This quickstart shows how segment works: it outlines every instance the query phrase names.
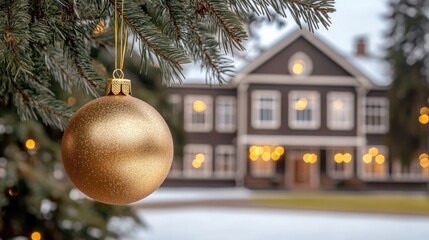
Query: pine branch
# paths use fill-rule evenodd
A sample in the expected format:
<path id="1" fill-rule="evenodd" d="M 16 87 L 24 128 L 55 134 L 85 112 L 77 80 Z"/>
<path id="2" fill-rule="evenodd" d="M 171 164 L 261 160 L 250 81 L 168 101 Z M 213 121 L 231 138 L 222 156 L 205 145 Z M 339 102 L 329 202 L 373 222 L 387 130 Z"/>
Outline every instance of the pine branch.
<path id="1" fill-rule="evenodd" d="M 222 35 L 221 39 L 223 43 L 223 47 L 226 53 L 231 52 L 235 49 L 244 50 L 244 46 L 242 44 L 243 41 L 247 39 L 247 35 L 243 28 L 242 22 L 238 19 L 237 15 L 230 11 L 225 1 L 219 0 L 199 0 L 197 6 L 197 14 L 204 17 L 206 15 L 211 18 L 213 22 L 218 24 L 213 26 L 216 33 Z"/>
<path id="2" fill-rule="evenodd" d="M 192 56 L 194 61 L 199 61 L 202 63 L 201 68 L 207 67 L 206 76 L 206 82 L 215 79 L 220 83 L 225 83 L 225 77 L 224 75 L 228 76 L 233 73 L 234 69 L 233 62 L 220 52 L 219 44 L 208 32 L 204 24 L 199 23 L 197 18 L 192 18 L 191 16 L 187 16 L 188 37 L 185 40 L 186 43 L 185 48 Z"/>
<path id="3" fill-rule="evenodd" d="M 320 24 L 324 26 L 327 30 L 331 23 L 329 14 L 335 12 L 334 4 L 335 0 L 256 0 L 252 1 L 240 0 L 228 0 L 230 5 L 237 13 L 240 17 L 246 16 L 249 12 L 253 12 L 259 15 L 264 15 L 271 19 L 274 16 L 270 9 L 273 9 L 275 13 L 287 18 L 287 14 L 285 10 L 288 10 L 300 28 L 302 28 L 301 20 L 308 24 L 309 31 L 314 32 L 315 29 L 318 29 Z"/>
<path id="4" fill-rule="evenodd" d="M 182 68 L 181 64 L 189 62 L 189 61 L 183 49 L 176 47 L 174 43 L 166 35 L 162 34 L 152 22 L 150 18 L 139 6 L 132 2 L 126 2 L 124 8 L 124 20 L 127 26 L 139 40 L 141 44 L 140 47 L 140 53 L 146 67 L 149 64 L 159 65 L 162 70 L 163 78 L 164 82 L 169 82 L 173 79 L 180 79 L 183 77 L 181 73 Z M 122 13 L 121 5 L 121 1 L 117 1 L 117 11 Z M 114 0 L 110 1 L 114 4 Z"/>
<path id="5" fill-rule="evenodd" d="M 36 95 L 27 89 L 24 89 L 17 84 L 13 83 L 15 90 L 13 97 L 14 104 L 17 108 L 18 115 L 20 116 L 21 120 L 26 121 L 30 119 L 38 119 L 39 115 L 44 124 L 58 127 L 60 129 L 64 129 L 68 119 L 72 116 L 73 110 L 63 102 L 56 99 L 52 96 L 46 95 Z"/>

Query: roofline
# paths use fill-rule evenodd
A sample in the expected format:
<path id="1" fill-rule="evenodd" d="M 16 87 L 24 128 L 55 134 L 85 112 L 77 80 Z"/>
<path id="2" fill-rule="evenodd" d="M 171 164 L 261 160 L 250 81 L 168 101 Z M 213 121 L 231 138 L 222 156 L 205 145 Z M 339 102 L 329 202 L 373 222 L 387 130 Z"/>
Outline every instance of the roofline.
<path id="1" fill-rule="evenodd" d="M 276 54 L 296 40 L 301 36 L 308 41 L 317 48 L 330 58 L 337 64 L 348 72 L 353 76 L 366 88 L 372 88 L 376 86 L 373 82 L 368 79 L 365 74 L 364 74 L 350 63 L 347 59 L 342 56 L 336 51 L 318 37 L 317 38 L 311 33 L 306 30 L 297 29 L 288 35 L 282 40 L 269 49 L 254 60 L 235 75 L 231 82 L 233 84 L 239 84 L 241 79 L 273 57 Z"/>

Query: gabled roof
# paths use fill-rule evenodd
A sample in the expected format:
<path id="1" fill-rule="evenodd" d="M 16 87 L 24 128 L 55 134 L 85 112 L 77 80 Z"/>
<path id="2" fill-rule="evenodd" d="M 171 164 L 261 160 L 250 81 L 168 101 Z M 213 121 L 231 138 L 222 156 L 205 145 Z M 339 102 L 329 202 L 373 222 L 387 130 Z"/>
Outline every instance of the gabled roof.
<path id="1" fill-rule="evenodd" d="M 250 74 L 256 69 L 268 61 L 272 58 L 277 54 L 286 48 L 299 38 L 302 37 L 319 50 L 329 58 L 336 64 L 342 68 L 352 76 L 356 78 L 361 85 L 366 88 L 371 88 L 375 86 L 375 85 L 365 74 L 337 52 L 333 48 L 329 46 L 313 34 L 305 30 L 296 30 L 286 37 L 281 41 L 262 54 L 246 66 L 235 75 L 230 84 L 235 85 L 239 83 L 241 79 Z"/>

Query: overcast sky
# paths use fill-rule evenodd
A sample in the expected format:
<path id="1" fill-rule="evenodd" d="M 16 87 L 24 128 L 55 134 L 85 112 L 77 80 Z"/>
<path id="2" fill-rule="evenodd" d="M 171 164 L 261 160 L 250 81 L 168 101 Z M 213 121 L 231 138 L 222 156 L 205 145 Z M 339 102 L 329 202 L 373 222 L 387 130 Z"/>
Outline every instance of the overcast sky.
<path id="1" fill-rule="evenodd" d="M 323 28 L 316 30 L 315 34 L 321 37 L 333 46 L 339 49 L 344 54 L 353 52 L 353 44 L 356 38 L 361 36 L 365 36 L 369 43 L 371 53 L 376 53 L 380 54 L 383 47 L 383 35 L 388 28 L 388 21 L 382 18 L 389 12 L 388 0 L 337 0 L 335 5 L 337 11 L 331 15 L 332 19 L 332 26 L 327 30 Z M 265 26 L 261 35 L 261 41 L 264 46 L 268 46 L 278 41 L 288 33 L 297 28 L 297 24 L 289 17 L 287 26 L 279 31 L 276 27 Z"/>

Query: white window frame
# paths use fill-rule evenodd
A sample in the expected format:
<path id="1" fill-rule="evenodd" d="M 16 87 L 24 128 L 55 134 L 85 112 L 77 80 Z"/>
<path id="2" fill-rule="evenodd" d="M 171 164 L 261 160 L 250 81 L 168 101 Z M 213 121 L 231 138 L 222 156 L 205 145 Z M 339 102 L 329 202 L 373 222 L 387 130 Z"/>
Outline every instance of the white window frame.
<path id="1" fill-rule="evenodd" d="M 358 162 L 358 174 L 361 179 L 366 180 L 376 181 L 379 180 L 385 180 L 389 179 L 389 167 L 388 158 L 387 153 L 388 155 L 388 149 L 386 146 L 380 145 L 373 145 L 369 146 L 365 147 L 367 148 L 363 148 L 363 152 L 357 156 L 360 158 L 356 158 Z M 365 169 L 367 164 L 363 162 L 362 158 L 364 154 L 368 153 L 368 150 L 373 147 L 375 147 L 380 151 L 378 152 L 382 154 L 385 156 L 384 167 L 384 171 L 382 174 L 376 175 L 367 173 Z M 371 163 L 372 167 L 376 164 L 374 158 Z"/>
<path id="2" fill-rule="evenodd" d="M 354 167 L 355 157 L 353 148 L 329 148 L 331 149 L 327 149 L 326 154 L 327 154 L 326 158 L 327 170 L 328 176 L 334 179 L 349 179 L 353 177 L 353 173 Z M 336 153 L 342 153 L 340 154 L 349 153 L 352 155 L 352 160 L 348 163 L 338 163 L 334 161 L 334 157 Z M 342 172 L 335 170 L 335 166 L 340 164 L 344 165 L 343 166 L 343 170 Z"/>
<path id="3" fill-rule="evenodd" d="M 327 127 L 332 130 L 350 130 L 354 128 L 355 115 L 355 111 L 354 94 L 350 92 L 339 92 L 333 91 L 327 93 Z M 343 102 L 343 106 L 342 109 L 336 109 L 333 105 L 336 100 L 339 100 Z"/>
<path id="4" fill-rule="evenodd" d="M 168 96 L 168 102 L 170 106 L 170 110 L 169 114 L 171 118 L 177 114 L 182 111 L 182 99 L 181 95 L 177 94 L 172 94 Z"/>
<path id="5" fill-rule="evenodd" d="M 320 93 L 317 91 L 294 91 L 289 91 L 289 127 L 292 129 L 305 129 L 312 130 L 320 128 L 320 109 L 321 105 L 320 98 Z M 297 120 L 297 115 L 299 110 L 295 109 L 296 100 L 301 98 L 307 98 L 307 106 L 312 108 L 311 115 L 312 113 L 312 121 L 301 121 Z"/>
<path id="6" fill-rule="evenodd" d="M 388 131 L 389 127 L 389 102 L 387 98 L 385 97 L 367 97 L 364 111 L 365 113 L 365 124 L 366 132 L 371 133 L 385 133 Z M 370 105 L 377 105 L 384 106 L 384 108 L 380 108 L 381 125 L 368 125 L 367 122 L 367 118 L 369 114 L 368 109 L 369 104 Z M 372 113 L 371 112 L 371 116 L 376 116 L 376 114 Z"/>
<path id="7" fill-rule="evenodd" d="M 176 156 L 173 158 L 173 162 L 168 175 L 169 178 L 173 178 L 182 176 L 183 172 L 183 162 L 181 157 Z"/>
<path id="8" fill-rule="evenodd" d="M 400 161 L 396 160 L 392 162 L 392 178 L 399 181 L 427 181 L 429 178 L 429 167 L 423 168 L 420 166 L 419 159 L 413 159 L 411 163 L 410 162 L 410 167 L 409 172 L 405 173 L 402 172 L 402 165 Z"/>
<path id="9" fill-rule="evenodd" d="M 216 99 L 216 123 L 215 127 L 217 132 L 234 132 L 236 129 L 236 98 L 233 96 L 218 96 Z M 224 123 L 222 120 L 224 115 L 230 115 L 231 121 L 231 123 Z M 231 107 L 230 111 L 225 111 L 227 110 L 223 107 L 228 103 Z"/>
<path id="10" fill-rule="evenodd" d="M 190 132 L 208 132 L 212 131 L 213 127 L 213 100 L 211 96 L 205 95 L 186 95 L 184 98 L 184 105 L 185 110 L 184 115 L 184 127 L 185 131 Z M 204 119 L 205 119 L 204 123 L 200 124 L 192 122 L 194 111 L 193 107 L 193 103 L 198 100 L 203 101 L 206 105 L 206 109 L 201 113 L 194 113 L 197 114 L 204 114 Z"/>
<path id="11" fill-rule="evenodd" d="M 253 128 L 258 129 L 276 129 L 280 128 L 281 110 L 281 95 L 280 91 L 274 90 L 256 90 L 252 92 L 252 116 L 251 123 Z M 269 121 L 265 120 L 263 121 L 261 120 L 260 109 L 267 106 L 261 106 L 260 98 L 272 98 L 272 104 L 271 108 L 272 114 L 272 119 Z"/>
<path id="12" fill-rule="evenodd" d="M 213 173 L 212 150 L 212 146 L 208 144 L 188 144 L 184 146 L 183 175 L 188 178 L 210 178 Z M 196 169 L 192 166 L 192 162 L 195 158 L 195 156 L 200 153 L 204 154 L 205 158 L 203 163 L 202 168 Z"/>
<path id="13" fill-rule="evenodd" d="M 304 77 L 310 75 L 313 69 L 313 64 L 311 59 L 308 55 L 303 52 L 297 52 L 291 56 L 288 62 L 288 69 L 291 75 L 292 75 L 299 78 L 300 77 Z M 304 71 L 300 74 L 295 74 L 293 71 L 293 66 L 296 60 L 302 60 L 304 63 Z"/>
<path id="14" fill-rule="evenodd" d="M 215 149 L 215 168 L 214 175 L 219 178 L 234 178 L 235 176 L 236 164 L 236 150 L 234 146 L 232 145 L 217 145 Z M 223 166 L 228 165 L 228 171 L 225 171 L 223 167 Z M 225 158 L 225 154 L 229 154 L 229 157 Z"/>

